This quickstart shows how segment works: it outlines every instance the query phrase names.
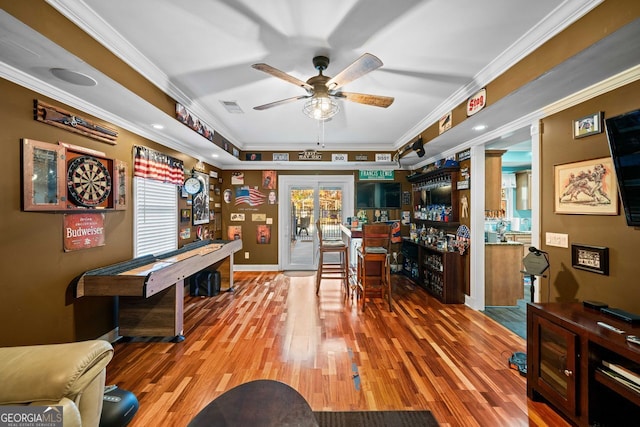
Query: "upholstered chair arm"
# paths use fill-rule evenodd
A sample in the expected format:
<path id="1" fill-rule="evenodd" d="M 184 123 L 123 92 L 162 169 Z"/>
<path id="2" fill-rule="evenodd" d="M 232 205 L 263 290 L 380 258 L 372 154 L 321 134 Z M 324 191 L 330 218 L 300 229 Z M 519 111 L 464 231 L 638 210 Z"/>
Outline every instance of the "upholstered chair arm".
<path id="1" fill-rule="evenodd" d="M 36 404 L 48 402 L 58 402 L 65 398 L 75 401 L 77 396 L 99 375 L 104 375 L 103 371 L 113 356 L 113 347 L 107 341 L 99 340 L 81 342 L 45 345 L 12 347 L 0 348 L 0 405 L 21 404 Z"/>

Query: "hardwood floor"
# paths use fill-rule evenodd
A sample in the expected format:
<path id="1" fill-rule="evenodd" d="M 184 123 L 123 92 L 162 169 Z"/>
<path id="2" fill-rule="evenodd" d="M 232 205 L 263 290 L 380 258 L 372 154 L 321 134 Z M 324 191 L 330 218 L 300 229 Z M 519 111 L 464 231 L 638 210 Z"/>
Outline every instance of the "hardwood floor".
<path id="1" fill-rule="evenodd" d="M 267 378 L 285 382 L 302 394 L 314 410 L 431 410 L 441 426 L 565 426 L 569 425 L 545 404 L 528 400 L 526 396 L 526 379 L 508 367 L 507 360 L 512 351 L 526 351 L 525 341 L 490 318 L 463 305 L 442 305 L 419 288 L 410 286 L 402 276 L 394 276 L 394 313 L 382 299 L 369 302 L 364 313 L 344 296 L 340 280 L 323 280 L 318 298 L 315 294 L 313 271 L 290 275 L 275 272 L 235 273 L 235 291 L 210 298 L 185 297 L 185 341 L 176 344 L 165 339 L 136 339 L 115 343 L 115 356 L 107 368 L 107 382 L 135 393 L 141 406 L 130 426 L 184 426 L 207 404 L 225 391 L 250 380 Z"/>

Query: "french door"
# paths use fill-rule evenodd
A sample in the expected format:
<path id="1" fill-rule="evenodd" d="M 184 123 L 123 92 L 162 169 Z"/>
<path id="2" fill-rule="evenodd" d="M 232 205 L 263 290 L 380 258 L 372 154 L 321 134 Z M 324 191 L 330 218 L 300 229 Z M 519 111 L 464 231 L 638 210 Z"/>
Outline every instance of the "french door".
<path id="1" fill-rule="evenodd" d="M 279 262 L 281 270 L 315 270 L 317 266 L 318 241 L 315 223 L 319 220 L 325 237 L 340 237 L 339 224 L 347 222 L 347 217 L 353 215 L 353 198 L 354 180 L 352 175 L 310 176 L 290 175 L 279 175 L 279 239 L 280 245 Z"/>

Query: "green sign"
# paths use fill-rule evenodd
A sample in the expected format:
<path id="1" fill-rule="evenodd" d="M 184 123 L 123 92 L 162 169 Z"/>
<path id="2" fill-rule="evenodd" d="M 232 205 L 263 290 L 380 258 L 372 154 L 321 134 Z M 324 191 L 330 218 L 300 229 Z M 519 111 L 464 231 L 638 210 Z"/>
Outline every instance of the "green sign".
<path id="1" fill-rule="evenodd" d="M 359 180 L 363 181 L 364 180 L 387 180 L 394 181 L 394 170 L 359 170 Z"/>

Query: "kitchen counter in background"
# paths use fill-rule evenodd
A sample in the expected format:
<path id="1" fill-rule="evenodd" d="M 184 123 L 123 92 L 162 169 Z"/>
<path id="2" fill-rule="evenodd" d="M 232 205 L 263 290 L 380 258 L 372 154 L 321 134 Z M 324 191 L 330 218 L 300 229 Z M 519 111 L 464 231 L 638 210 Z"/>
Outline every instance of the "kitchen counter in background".
<path id="1" fill-rule="evenodd" d="M 523 243 L 515 241 L 507 241 L 505 242 L 492 242 L 494 243 L 489 242 L 485 242 L 485 246 L 492 245 L 508 245 L 523 246 Z"/>
<path id="2" fill-rule="evenodd" d="M 523 276 L 521 272 L 522 266 L 523 243 L 510 241 L 512 242 L 489 243 L 485 243 L 485 306 L 513 306 L 517 305 L 517 299 L 524 299 L 524 289 Z"/>

